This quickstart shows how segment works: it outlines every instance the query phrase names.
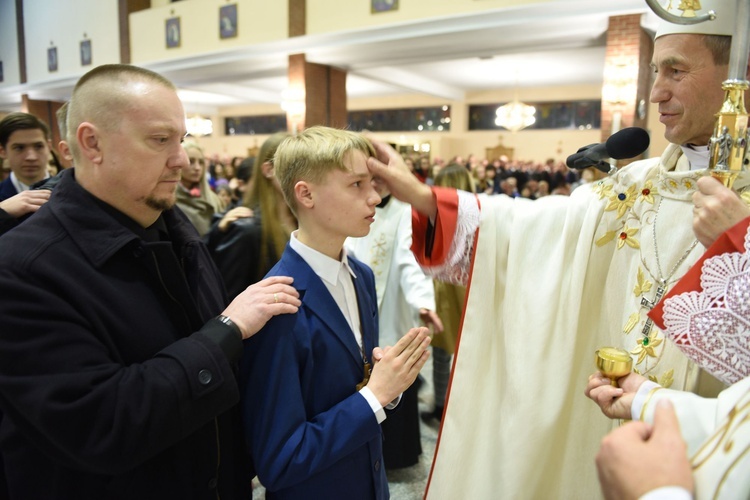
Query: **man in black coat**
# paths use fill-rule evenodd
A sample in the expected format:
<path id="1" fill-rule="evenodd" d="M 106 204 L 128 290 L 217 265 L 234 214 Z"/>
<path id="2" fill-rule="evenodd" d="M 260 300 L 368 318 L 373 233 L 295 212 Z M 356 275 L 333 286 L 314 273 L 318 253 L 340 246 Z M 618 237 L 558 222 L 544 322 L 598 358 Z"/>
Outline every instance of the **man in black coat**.
<path id="1" fill-rule="evenodd" d="M 173 202 L 181 168 L 188 159 L 181 143 L 186 132 L 183 108 L 171 82 L 152 72 L 128 65 L 105 65 L 84 74 L 74 89 L 67 118 L 75 139 L 71 143 L 76 169 L 65 171 L 50 200 L 35 216 L 0 238 L 0 407 L 5 415 L 0 426 L 0 450 L 4 456 L 10 499 L 229 499 L 250 498 L 253 469 L 245 455 L 237 411 L 239 397 L 235 371 L 244 340 L 258 331 L 272 315 L 295 312 L 300 303 L 289 278 L 267 279 L 248 288 L 227 307 L 222 281 L 197 233 Z"/>

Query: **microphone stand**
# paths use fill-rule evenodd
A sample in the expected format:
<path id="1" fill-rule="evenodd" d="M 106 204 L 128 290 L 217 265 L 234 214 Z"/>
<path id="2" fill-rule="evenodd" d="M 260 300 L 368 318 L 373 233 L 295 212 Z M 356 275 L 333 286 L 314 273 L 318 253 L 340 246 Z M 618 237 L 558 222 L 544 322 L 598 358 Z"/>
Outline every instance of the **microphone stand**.
<path id="1" fill-rule="evenodd" d="M 730 54 L 728 79 L 723 82 L 722 88 L 725 92 L 725 99 L 717 115 L 717 121 L 709 145 L 710 158 L 708 170 L 712 176 L 718 179 L 727 187 L 731 188 L 740 172 L 746 170 L 750 159 L 748 144 L 750 137 L 748 126 L 749 120 L 743 97 L 750 85 L 746 77 L 747 64 L 750 53 L 750 1 L 740 0 L 737 4 L 737 10 L 734 14 L 735 25 Z M 701 22 L 709 22 L 716 18 L 717 13 L 713 11 L 699 17 L 682 17 L 674 15 L 665 10 L 656 0 L 645 0 L 656 15 L 667 21 L 679 24 L 695 24 Z M 733 15 L 728 12 L 719 12 L 718 15 Z"/>

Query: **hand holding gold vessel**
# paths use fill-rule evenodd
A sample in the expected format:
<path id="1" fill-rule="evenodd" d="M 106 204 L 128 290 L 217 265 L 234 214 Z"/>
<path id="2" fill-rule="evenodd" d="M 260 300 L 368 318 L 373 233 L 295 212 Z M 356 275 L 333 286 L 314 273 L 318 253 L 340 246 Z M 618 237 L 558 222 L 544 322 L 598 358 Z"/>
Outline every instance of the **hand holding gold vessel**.
<path id="1" fill-rule="evenodd" d="M 632 356 L 625 350 L 613 347 L 602 347 L 595 352 L 596 356 L 596 368 L 605 376 L 610 379 L 612 387 L 617 387 L 617 379 L 626 375 L 632 371 Z"/>

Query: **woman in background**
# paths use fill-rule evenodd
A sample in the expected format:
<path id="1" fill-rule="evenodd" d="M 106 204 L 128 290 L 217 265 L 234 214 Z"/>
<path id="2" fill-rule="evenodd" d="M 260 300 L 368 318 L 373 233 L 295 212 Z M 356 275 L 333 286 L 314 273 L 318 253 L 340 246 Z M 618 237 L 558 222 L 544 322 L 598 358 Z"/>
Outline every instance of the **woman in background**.
<path id="1" fill-rule="evenodd" d="M 269 137 L 262 145 L 257 156 L 251 182 L 253 187 L 245 193 L 242 205 L 226 212 L 221 219 L 214 224 L 206 237 L 206 243 L 225 282 L 230 299 L 233 298 L 248 286 L 262 279 L 271 268 L 279 259 L 288 241 L 291 233 L 297 226 L 297 222 L 283 198 L 280 186 L 273 172 L 273 158 L 279 144 L 290 135 L 284 131 Z"/>
<path id="2" fill-rule="evenodd" d="M 184 148 L 188 155 L 189 163 L 182 170 L 182 176 L 176 192 L 176 203 L 187 216 L 200 235 L 204 236 L 210 228 L 214 214 L 223 211 L 224 207 L 220 199 L 212 190 L 208 182 L 206 171 L 206 160 L 205 155 L 201 147 L 194 143 L 186 143 Z"/>

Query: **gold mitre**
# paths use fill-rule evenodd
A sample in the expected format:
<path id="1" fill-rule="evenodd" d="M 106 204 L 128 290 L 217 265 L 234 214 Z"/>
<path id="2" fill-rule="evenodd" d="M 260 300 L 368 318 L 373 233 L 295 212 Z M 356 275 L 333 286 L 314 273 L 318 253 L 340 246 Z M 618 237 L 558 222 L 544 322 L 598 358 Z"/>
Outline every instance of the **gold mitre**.
<path id="1" fill-rule="evenodd" d="M 672 34 L 699 34 L 732 36 L 734 32 L 737 7 L 737 1 L 749 1 L 747 0 L 670 0 L 666 8 L 670 14 L 689 19 L 708 14 L 712 9 L 716 15 L 715 19 L 687 25 L 672 23 L 664 20 L 660 20 L 655 37 Z"/>

